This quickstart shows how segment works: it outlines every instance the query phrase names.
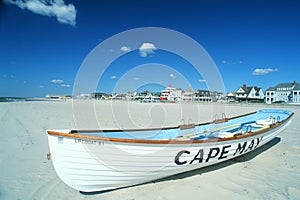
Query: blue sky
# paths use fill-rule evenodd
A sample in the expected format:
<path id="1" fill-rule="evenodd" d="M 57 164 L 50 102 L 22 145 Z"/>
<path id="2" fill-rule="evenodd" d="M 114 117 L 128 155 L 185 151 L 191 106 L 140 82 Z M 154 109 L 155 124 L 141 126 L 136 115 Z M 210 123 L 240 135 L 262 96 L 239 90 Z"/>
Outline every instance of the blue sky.
<path id="1" fill-rule="evenodd" d="M 223 80 L 226 92 L 236 91 L 243 84 L 262 87 L 265 91 L 268 87 L 284 82 L 300 81 L 299 74 L 300 20 L 300 1 L 285 1 L 233 0 L 223 1 L 219 0 L 181 1 L 161 1 L 157 0 L 147 1 L 132 0 L 128 1 L 81 1 L 77 0 L 71 1 L 58 0 L 54 1 L 39 1 L 35 0 L 23 1 L 15 1 L 5 0 L 0 3 L 0 96 L 35 97 L 42 97 L 46 94 L 71 94 L 78 71 L 83 62 L 88 55 L 98 44 L 114 35 L 127 30 L 143 27 L 159 27 L 171 29 L 182 33 L 192 38 L 204 47 L 214 61 L 219 70 Z M 154 89 L 171 84 L 175 87 L 186 89 L 189 84 L 195 89 L 206 89 L 205 79 L 195 73 L 189 63 L 154 47 L 151 55 L 144 56 L 138 51 L 132 51 L 116 60 L 105 72 L 97 87 L 99 91 L 109 93 L 115 91 L 144 89 L 141 84 L 134 84 L 142 79 L 145 74 L 151 76 L 159 75 L 160 81 L 152 85 Z M 132 70 L 135 66 L 154 62 L 168 66 L 162 71 L 153 70 L 147 71 Z M 130 79 L 133 84 L 120 84 L 124 77 Z M 128 51 L 129 46 L 123 46 L 124 51 Z M 136 74 L 128 74 L 129 71 Z"/>

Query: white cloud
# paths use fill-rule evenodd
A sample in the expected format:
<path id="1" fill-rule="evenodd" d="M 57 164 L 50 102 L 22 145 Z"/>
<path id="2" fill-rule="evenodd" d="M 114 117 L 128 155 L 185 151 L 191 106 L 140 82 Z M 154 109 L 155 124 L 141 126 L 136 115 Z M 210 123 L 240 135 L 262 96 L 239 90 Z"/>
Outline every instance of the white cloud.
<path id="1" fill-rule="evenodd" d="M 242 60 L 236 61 L 232 61 L 222 60 L 223 65 L 224 64 L 233 65 L 239 64 L 243 64 L 243 61 Z"/>
<path id="2" fill-rule="evenodd" d="M 151 54 L 154 54 L 154 50 L 156 50 L 157 49 L 154 44 L 150 43 L 143 43 L 139 49 L 140 56 L 142 57 L 146 57 Z"/>
<path id="3" fill-rule="evenodd" d="M 59 86 L 63 87 L 67 87 L 68 88 L 72 86 L 68 84 L 62 84 Z"/>
<path id="4" fill-rule="evenodd" d="M 140 78 L 136 77 L 132 78 L 137 81 L 141 79 Z"/>
<path id="5" fill-rule="evenodd" d="M 4 78 L 9 78 L 14 79 L 15 77 L 15 76 L 11 74 L 12 75 L 10 75 L 5 74 L 1 76 Z"/>
<path id="6" fill-rule="evenodd" d="M 170 78 L 175 79 L 176 77 L 172 72 L 169 76 Z"/>
<path id="7" fill-rule="evenodd" d="M 114 75 L 110 77 L 112 78 L 110 79 L 117 79 L 118 77 Z"/>
<path id="8" fill-rule="evenodd" d="M 224 60 L 222 60 L 223 65 L 224 64 L 228 64 L 228 61 Z"/>
<path id="9" fill-rule="evenodd" d="M 200 79 L 197 81 L 202 82 L 206 82 L 206 80 L 204 79 Z"/>
<path id="10" fill-rule="evenodd" d="M 252 73 L 252 75 L 264 75 L 268 74 L 272 72 L 275 72 L 280 71 L 276 68 L 272 69 L 273 68 L 259 68 L 255 69 Z"/>
<path id="11" fill-rule="evenodd" d="M 126 46 L 122 46 L 120 49 L 121 51 L 126 52 L 130 52 L 131 50 L 131 48 Z"/>
<path id="12" fill-rule="evenodd" d="M 55 84 L 59 84 L 63 83 L 63 80 L 55 79 L 53 80 L 50 81 L 50 82 Z"/>
<path id="13" fill-rule="evenodd" d="M 46 86 L 40 85 L 39 88 L 44 88 Z"/>
<path id="14" fill-rule="evenodd" d="M 70 4 L 66 5 L 64 1 L 65 0 L 14 0 L 4 0 L 4 2 L 16 5 L 22 9 L 26 9 L 36 14 L 38 14 L 46 16 L 52 16 L 56 17 L 57 21 L 61 23 L 69 24 L 73 26 L 75 26 L 76 22 L 76 15 L 77 11 L 74 5 Z"/>

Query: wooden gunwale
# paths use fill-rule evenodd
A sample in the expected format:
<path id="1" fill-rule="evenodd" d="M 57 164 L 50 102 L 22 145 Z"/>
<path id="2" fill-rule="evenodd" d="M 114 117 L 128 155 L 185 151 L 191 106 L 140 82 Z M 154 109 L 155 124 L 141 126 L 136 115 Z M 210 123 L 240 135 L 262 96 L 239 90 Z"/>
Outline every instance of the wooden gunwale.
<path id="1" fill-rule="evenodd" d="M 84 132 L 108 132 L 131 131 L 137 131 L 158 130 L 162 130 L 175 129 L 179 128 L 179 126 L 173 127 L 157 128 L 147 129 L 138 129 L 116 130 L 82 130 L 71 133 L 66 133 L 48 130 L 47 133 L 50 135 L 58 136 L 60 137 L 77 138 L 89 140 L 98 140 L 114 142 L 127 143 L 133 143 L 156 144 L 182 144 L 207 143 L 228 141 L 246 138 L 262 134 L 272 130 L 285 124 L 294 114 L 295 113 L 291 113 L 291 115 L 286 118 L 286 119 L 267 128 L 260 131 L 248 133 L 247 134 L 232 136 L 234 137 L 224 138 L 215 138 L 204 140 L 192 140 L 188 139 L 184 140 L 173 139 L 165 140 L 147 140 L 137 139 L 115 138 L 109 138 L 98 136 L 91 136 L 79 134 L 77 133 Z M 254 114 L 257 112 L 252 112 L 245 114 L 229 118 L 226 118 L 229 120 L 249 115 Z M 194 126 L 197 126 L 211 124 L 214 122 L 208 122 L 206 123 L 201 123 Z"/>
<path id="2" fill-rule="evenodd" d="M 178 129 L 183 125 L 179 125 L 177 126 L 167 127 L 157 128 L 153 128 L 135 129 L 122 129 L 104 130 L 72 130 L 71 133 L 77 133 L 75 134 L 87 132 L 91 133 L 114 132 L 121 132 L 119 131 L 128 132 L 145 131 L 150 131 L 163 130 Z M 257 113 L 258 112 L 252 112 L 244 114 L 237 116 L 235 116 L 230 118 L 226 118 L 226 122 L 227 121 L 237 118 L 246 116 Z M 210 121 L 212 122 L 206 122 L 195 124 L 186 124 L 189 125 L 194 125 L 194 127 L 199 126 L 211 124 L 214 124 L 214 121 Z M 184 124 L 183 126 L 185 126 Z"/>

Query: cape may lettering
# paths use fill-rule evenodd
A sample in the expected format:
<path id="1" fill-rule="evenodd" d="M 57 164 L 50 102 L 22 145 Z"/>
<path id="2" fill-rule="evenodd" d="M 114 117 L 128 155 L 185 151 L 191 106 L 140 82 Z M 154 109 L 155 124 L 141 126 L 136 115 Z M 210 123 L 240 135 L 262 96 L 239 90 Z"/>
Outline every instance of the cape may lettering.
<path id="1" fill-rule="evenodd" d="M 262 136 L 261 138 L 257 138 L 250 141 L 246 141 L 242 143 L 238 143 L 236 148 L 234 144 L 233 148 L 232 145 L 227 145 L 220 147 L 213 147 L 207 150 L 201 149 L 197 150 L 199 151 L 193 155 L 192 154 L 192 159 L 188 159 L 183 157 L 190 154 L 191 154 L 191 152 L 187 150 L 183 150 L 177 153 L 175 157 L 175 162 L 177 165 L 194 164 L 198 163 L 209 162 L 211 159 L 216 158 L 219 160 L 227 158 L 230 154 L 229 153 L 231 150 L 231 155 L 234 156 L 242 154 L 252 150 L 258 147 L 263 138 Z"/>

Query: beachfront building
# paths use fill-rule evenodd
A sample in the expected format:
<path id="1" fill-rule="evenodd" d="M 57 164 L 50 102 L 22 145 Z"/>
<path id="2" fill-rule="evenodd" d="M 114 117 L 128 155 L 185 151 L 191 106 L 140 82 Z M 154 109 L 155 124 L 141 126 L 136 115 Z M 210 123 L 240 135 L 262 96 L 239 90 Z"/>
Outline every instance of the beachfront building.
<path id="1" fill-rule="evenodd" d="M 300 104 L 300 84 L 295 81 L 292 83 L 282 83 L 278 84 L 274 87 L 271 87 L 266 90 L 266 97 L 265 101 L 267 104 L 276 103 L 291 103 Z"/>
<path id="2" fill-rule="evenodd" d="M 262 89 L 256 86 L 253 86 L 247 87 L 245 83 L 244 85 L 237 90 L 236 94 L 236 98 L 238 101 L 242 101 L 259 102 L 263 102 L 265 96 Z"/>
<path id="3" fill-rule="evenodd" d="M 185 92 L 183 90 L 182 94 L 182 98 L 181 96 L 182 101 L 186 101 L 189 102 L 194 100 L 194 94 L 195 94 L 191 88 L 190 85 Z"/>
<path id="4" fill-rule="evenodd" d="M 197 90 L 194 94 L 193 99 L 195 100 L 193 101 L 202 102 L 218 102 L 224 99 L 224 94 L 220 92 L 215 91 L 203 90 Z"/>
<path id="5" fill-rule="evenodd" d="M 46 94 L 45 97 L 47 99 L 60 99 L 60 95 L 54 95 Z"/>
<path id="6" fill-rule="evenodd" d="M 113 93 L 110 97 L 111 100 L 126 100 L 126 94 L 121 94 Z"/>
<path id="7" fill-rule="evenodd" d="M 226 101 L 229 102 L 235 102 L 236 100 L 236 93 L 235 92 L 231 92 L 227 94 L 226 97 Z"/>
<path id="8" fill-rule="evenodd" d="M 137 96 L 137 92 L 127 92 L 126 96 L 126 100 L 132 101 L 133 99 L 134 101 Z"/>
<path id="9" fill-rule="evenodd" d="M 67 95 L 60 95 L 46 94 L 45 97 L 46 99 L 57 100 L 67 100 L 73 98 L 71 96 Z"/>
<path id="10" fill-rule="evenodd" d="M 160 100 L 160 101 L 165 102 L 172 102 L 181 101 L 183 91 L 181 90 L 183 89 L 178 88 L 174 88 L 171 86 L 166 87 L 164 90 L 161 91 Z"/>
<path id="11" fill-rule="evenodd" d="M 81 93 L 83 94 L 79 94 L 79 95 L 75 97 L 75 99 L 86 100 L 92 99 L 91 98 L 91 94 L 87 94 Z"/>
<path id="12" fill-rule="evenodd" d="M 194 95 L 194 100 L 200 102 L 212 102 L 213 100 L 213 98 L 210 91 L 208 90 L 197 90 Z"/>
<path id="13" fill-rule="evenodd" d="M 102 100 L 108 100 L 110 97 L 110 95 L 105 93 L 93 92 L 95 93 L 91 93 L 90 97 L 93 99 Z"/>
<path id="14" fill-rule="evenodd" d="M 210 91 L 210 95 L 212 99 L 213 102 L 220 102 L 224 100 L 225 98 L 223 93 L 215 91 Z"/>
<path id="15" fill-rule="evenodd" d="M 194 99 L 194 92 L 190 91 L 186 91 L 188 92 L 183 92 L 182 95 L 181 99 L 183 100 L 181 101 L 193 101 Z"/>
<path id="16" fill-rule="evenodd" d="M 126 95 L 126 99 L 129 100 L 136 100 L 142 102 L 158 102 L 160 99 L 160 92 L 154 92 L 144 91 L 142 92 L 128 92 Z"/>

